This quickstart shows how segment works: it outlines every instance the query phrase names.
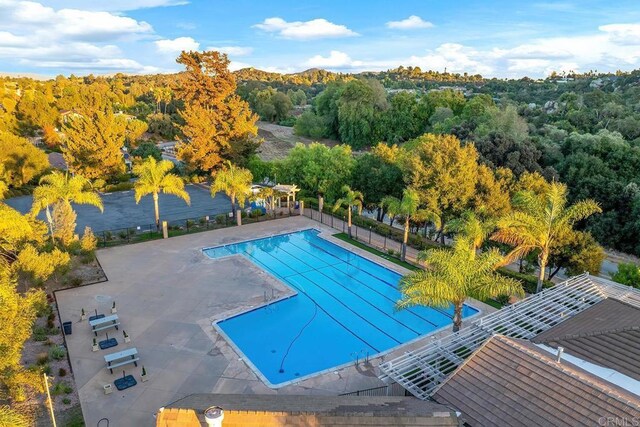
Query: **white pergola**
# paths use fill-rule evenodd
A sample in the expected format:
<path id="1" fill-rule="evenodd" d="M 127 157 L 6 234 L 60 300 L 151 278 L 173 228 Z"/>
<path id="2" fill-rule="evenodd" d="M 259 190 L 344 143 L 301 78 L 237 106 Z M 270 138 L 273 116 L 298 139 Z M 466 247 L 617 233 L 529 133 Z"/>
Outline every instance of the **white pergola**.
<path id="1" fill-rule="evenodd" d="M 418 398 L 425 400 L 429 398 L 439 384 L 492 335 L 499 334 L 514 338 L 529 339 L 588 308 L 601 300 L 612 297 L 640 308 L 640 290 L 603 279 L 591 277 L 588 273 L 584 273 L 502 309 L 473 322 L 459 331 L 440 339 L 436 339 L 423 347 L 383 363 L 379 367 L 383 373 L 380 378 L 387 383 L 397 382 Z"/>

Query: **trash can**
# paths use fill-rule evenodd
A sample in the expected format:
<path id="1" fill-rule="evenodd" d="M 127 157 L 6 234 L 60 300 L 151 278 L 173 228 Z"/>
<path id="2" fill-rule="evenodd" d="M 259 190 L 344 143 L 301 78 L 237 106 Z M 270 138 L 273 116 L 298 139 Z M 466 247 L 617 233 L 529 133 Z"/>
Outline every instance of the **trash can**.
<path id="1" fill-rule="evenodd" d="M 63 330 L 65 335 L 71 335 L 72 333 L 72 322 L 70 321 L 66 321 L 68 322 L 63 322 Z"/>

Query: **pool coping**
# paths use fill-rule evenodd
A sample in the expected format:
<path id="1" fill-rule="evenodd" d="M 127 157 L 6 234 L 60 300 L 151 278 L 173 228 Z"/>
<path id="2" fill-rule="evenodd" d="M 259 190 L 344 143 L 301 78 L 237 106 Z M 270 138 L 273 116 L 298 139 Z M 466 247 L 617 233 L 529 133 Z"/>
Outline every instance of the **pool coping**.
<path id="1" fill-rule="evenodd" d="M 275 390 L 301 382 L 309 379 L 330 373 L 335 373 L 352 365 L 356 365 L 356 361 L 351 361 L 302 376 L 277 384 L 273 384 L 225 332 L 218 324 L 224 321 L 268 306 L 296 296 L 300 293 L 270 272 L 253 263 L 241 254 L 232 254 L 217 258 L 210 257 L 204 252 L 207 250 L 284 235 L 299 233 L 304 231 L 313 230 L 318 232 L 318 236 L 323 239 L 397 274 L 404 275 L 411 272 L 400 266 L 393 264 L 396 268 L 407 271 L 403 273 L 370 258 L 372 254 L 359 248 L 359 253 L 351 248 L 338 243 L 342 241 L 334 237 L 329 233 L 314 227 L 303 227 L 296 230 L 232 242 L 200 249 L 200 253 L 212 261 L 219 261 L 235 257 L 239 257 L 254 265 L 270 277 L 275 280 L 291 293 L 249 308 L 234 309 L 207 319 L 211 325 L 218 334 L 223 337 L 240 358 L 267 387 Z M 411 345 L 421 340 L 429 339 L 449 328 L 453 324 L 449 324 L 432 331 L 427 334 L 422 335 L 381 352 L 366 357 L 367 361 L 378 360 L 390 353 L 396 351 L 405 346 Z M 476 305 L 476 300 L 469 299 L 474 303 L 464 303 L 478 312 L 463 319 L 468 321 L 485 314 L 486 310 Z M 355 360 L 365 360 L 364 358 Z"/>

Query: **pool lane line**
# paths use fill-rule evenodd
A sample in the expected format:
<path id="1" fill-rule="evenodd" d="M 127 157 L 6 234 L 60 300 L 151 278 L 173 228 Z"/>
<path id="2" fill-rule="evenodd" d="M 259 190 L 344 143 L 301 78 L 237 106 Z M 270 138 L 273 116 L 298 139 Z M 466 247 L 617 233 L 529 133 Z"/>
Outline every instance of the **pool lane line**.
<path id="1" fill-rule="evenodd" d="M 237 254 L 244 256 L 256 265 L 261 267 L 265 271 L 274 276 L 288 285 L 297 290 L 321 309 L 325 314 L 339 325 L 345 330 L 353 335 L 357 339 L 377 353 L 382 352 L 377 347 L 372 345 L 329 313 L 313 298 L 303 289 L 287 280 L 287 279 L 271 269 L 265 264 L 258 260 L 250 254 L 244 250 Z M 240 316 L 243 313 L 233 316 L 234 317 Z M 278 304 L 279 302 L 274 303 Z"/>
<path id="2" fill-rule="evenodd" d="M 335 264 L 331 264 L 331 266 L 337 265 L 342 263 L 346 264 L 389 287 L 398 292 L 400 291 L 396 286 L 385 280 L 377 277 L 370 273 L 352 264 L 348 261 L 343 260 L 318 245 L 311 242 L 307 242 L 312 246 L 325 253 L 335 258 L 340 261 Z M 352 276 L 346 272 L 344 272 L 345 275 L 353 280 L 362 284 L 373 291 L 395 303 L 391 298 L 387 296 L 363 282 L 363 281 Z M 363 259 L 368 262 L 385 269 L 387 267 L 381 266 L 363 257 L 324 239 L 322 237 L 316 236 L 316 237 L 345 251 Z M 435 324 L 410 308 L 406 308 L 405 310 L 426 322 L 431 324 L 437 328 L 442 326 Z M 437 312 L 448 318 L 453 319 L 453 315 L 449 314 L 445 311 L 436 307 L 426 307 Z M 290 243 L 302 250 L 306 251 L 293 243 Z M 391 273 L 398 274 L 388 269 Z"/>
<path id="3" fill-rule="evenodd" d="M 356 316 L 362 319 L 366 323 L 370 325 L 377 330 L 399 344 L 402 344 L 402 341 L 400 341 L 383 330 L 368 320 L 363 316 L 356 312 L 352 310 L 344 303 L 339 299 L 324 288 L 314 281 L 307 277 L 303 276 L 303 274 L 312 271 L 310 270 L 294 274 L 302 277 L 313 284 L 322 291 L 335 300 L 341 305 Z M 284 263 L 283 261 L 277 259 L 275 255 L 274 255 L 261 249 L 260 250 L 264 253 L 270 256 L 279 262 Z M 299 259 L 287 251 L 281 248 L 279 249 L 288 254 L 294 258 Z M 324 275 L 323 273 L 314 268 L 311 269 L 319 272 L 319 273 Z M 386 316 L 397 322 L 398 321 L 383 313 Z M 401 326 L 407 327 L 401 323 L 399 322 Z M 302 263 L 308 265 L 303 260 Z M 295 275 L 289 275 L 288 278 Z M 419 337 L 422 334 L 417 333 Z M 317 303 L 314 299 L 313 301 Z"/>
<path id="4" fill-rule="evenodd" d="M 328 275 L 319 268 L 315 268 L 314 270 L 346 291 L 354 295 L 359 300 L 377 310 L 383 315 L 404 328 L 412 332 L 417 336 L 421 336 L 423 334 L 397 319 L 389 315 L 389 314 L 370 302 L 363 298 L 352 290 L 342 284 L 338 281 Z M 315 281 L 308 277 L 304 277 L 308 280 L 327 293 L 333 296 L 328 290 Z M 284 249 L 279 248 L 293 257 L 297 258 L 297 257 Z M 351 277 L 349 275 L 338 270 L 335 270 L 347 277 Z M 323 269 L 332 267 L 332 264 L 321 268 Z M 428 321 L 426 322 L 436 327 L 438 326 Z M 349 310 L 357 314 L 347 306 L 345 305 Z M 375 327 L 372 323 L 365 319 L 370 324 Z"/>
<path id="5" fill-rule="evenodd" d="M 382 265 L 361 256 L 351 251 L 325 239 L 318 235 L 315 235 L 314 237 L 322 240 L 330 245 L 334 246 L 347 252 L 355 255 L 363 259 L 367 262 L 384 269 L 390 271 L 395 274 L 400 274 Z M 367 271 L 354 266 L 357 270 L 361 271 L 371 277 L 378 280 L 392 288 L 396 290 L 399 290 L 397 286 L 387 281 L 377 277 Z M 436 311 L 453 320 L 454 315 L 449 313 L 442 309 L 437 307 L 429 307 L 428 308 Z M 326 252 L 337 259 L 341 259 L 327 251 L 321 247 L 314 244 L 310 242 L 314 246 L 315 246 L 320 250 Z M 345 262 L 349 265 L 353 265 L 347 261 Z M 420 317 L 417 313 L 413 313 Z M 341 260 L 342 262 L 346 261 Z"/>
<path id="6" fill-rule="evenodd" d="M 336 258 L 339 262 L 329 265 L 329 267 L 333 267 L 338 271 L 354 281 L 359 283 L 390 301 L 395 305 L 395 301 L 391 298 L 363 281 L 351 275 L 347 272 L 343 272 L 335 267 L 341 264 L 345 264 L 352 267 L 360 272 L 364 273 L 368 276 L 391 288 L 393 290 L 400 293 L 397 287 L 382 279 L 377 277 L 347 261 L 342 260 L 319 246 L 310 242 L 307 242 L 312 246 L 325 253 Z M 409 308 L 405 311 L 410 313 L 416 317 L 432 325 L 437 328 L 442 326 L 434 323 L 413 310 Z M 445 312 L 433 307 L 427 307 L 427 308 L 437 312 L 448 318 L 452 319 L 452 317 Z M 308 253 L 313 256 L 313 254 L 300 247 L 294 243 L 288 242 L 291 244 Z M 356 254 L 355 254 L 353 255 L 363 258 Z"/>

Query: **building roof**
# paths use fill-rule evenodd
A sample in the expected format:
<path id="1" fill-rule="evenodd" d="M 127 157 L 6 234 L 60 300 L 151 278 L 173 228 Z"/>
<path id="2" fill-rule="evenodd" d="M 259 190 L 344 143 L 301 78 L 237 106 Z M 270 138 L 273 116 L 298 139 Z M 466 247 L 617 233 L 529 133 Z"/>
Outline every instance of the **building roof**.
<path id="1" fill-rule="evenodd" d="M 615 370 L 636 380 L 640 380 L 640 308 L 617 300 L 612 297 L 599 302 L 586 310 L 574 316 L 543 332 L 532 339 L 534 343 L 544 344 L 555 348 L 563 347 L 567 353 L 598 365 Z"/>
<path id="2" fill-rule="evenodd" d="M 558 363 L 553 355 L 527 341 L 496 335 L 488 340 L 449 377 L 434 393 L 433 398 L 439 403 L 447 405 L 461 412 L 463 420 L 472 426 L 596 425 L 602 417 L 614 417 L 618 419 L 640 417 L 640 398 L 629 392 L 597 377 L 565 360 Z"/>
<path id="3" fill-rule="evenodd" d="M 161 408 L 157 414 L 156 421 L 156 427 L 201 427 L 201 424 L 195 412 L 191 409 L 177 409 L 171 408 L 169 409 Z"/>
<path id="4" fill-rule="evenodd" d="M 640 308 L 640 289 L 631 288 L 602 278 L 590 276 L 586 273 L 572 278 L 485 316 L 466 323 L 460 331 L 438 339 L 424 340 L 426 344 L 421 347 L 412 349 L 399 356 L 386 360 L 378 366 L 382 372 L 380 378 L 386 381 L 396 381 L 418 398 L 425 399 L 430 398 L 434 391 L 464 360 L 484 343 L 491 335 L 498 334 L 521 339 L 532 339 L 545 331 L 554 327 L 607 298 L 614 298 Z"/>
<path id="5" fill-rule="evenodd" d="M 314 425 L 357 425 L 430 426 L 459 426 L 455 412 L 443 405 L 432 402 L 425 402 L 411 397 L 397 396 L 326 396 L 322 395 L 246 394 L 191 394 L 167 406 L 171 408 L 185 408 L 194 409 L 200 419 L 204 420 L 202 414 L 207 407 L 218 406 L 224 410 L 224 424 L 249 426 Z M 282 417 L 279 422 L 261 422 L 249 423 L 251 419 L 257 419 L 255 414 L 274 414 Z"/>

